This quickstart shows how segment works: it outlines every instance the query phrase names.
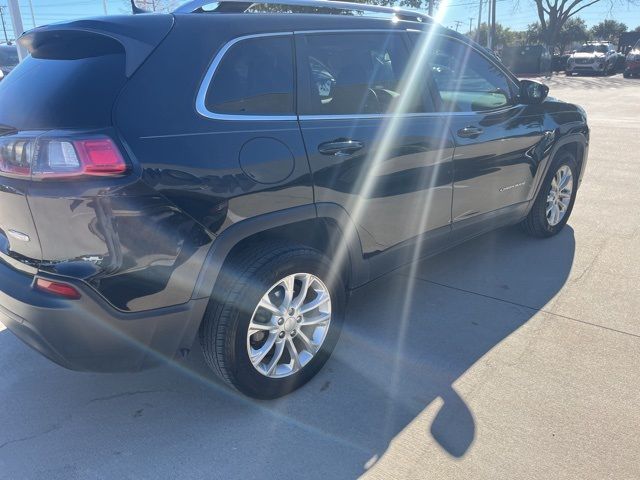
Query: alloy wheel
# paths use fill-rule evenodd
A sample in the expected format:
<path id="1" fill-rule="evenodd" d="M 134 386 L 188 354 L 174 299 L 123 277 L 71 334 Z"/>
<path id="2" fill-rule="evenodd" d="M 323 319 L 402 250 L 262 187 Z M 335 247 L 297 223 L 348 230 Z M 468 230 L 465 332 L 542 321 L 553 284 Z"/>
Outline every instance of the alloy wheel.
<path id="1" fill-rule="evenodd" d="M 548 222 L 551 227 L 558 225 L 566 215 L 570 204 L 573 192 L 573 176 L 570 167 L 566 165 L 562 165 L 557 171 L 554 176 L 551 183 L 551 187 L 547 197 L 546 208 L 546 217 Z"/>
<path id="2" fill-rule="evenodd" d="M 331 321 L 331 298 L 328 288 L 318 277 L 308 273 L 297 273 L 288 276 L 273 284 L 263 296 L 254 311 L 247 331 L 247 351 L 251 362 L 256 370 L 267 377 L 280 378 L 289 376 L 297 372 L 310 362 L 320 350 L 329 330 Z"/>

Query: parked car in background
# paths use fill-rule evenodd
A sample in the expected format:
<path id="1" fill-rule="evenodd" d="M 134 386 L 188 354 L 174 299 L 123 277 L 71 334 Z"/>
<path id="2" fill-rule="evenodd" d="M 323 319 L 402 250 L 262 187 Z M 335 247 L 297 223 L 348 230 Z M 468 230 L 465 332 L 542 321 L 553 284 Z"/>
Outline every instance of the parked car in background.
<path id="1" fill-rule="evenodd" d="M 0 45 L 0 80 L 1 80 L 12 71 L 19 62 L 19 59 L 16 45 Z"/>
<path id="2" fill-rule="evenodd" d="M 567 66 L 565 71 L 567 75 L 571 75 L 575 73 L 588 73 L 606 75 L 615 72 L 618 55 L 615 47 L 612 43 L 598 42 L 590 42 L 585 44 L 570 56 L 567 62 Z"/>
<path id="3" fill-rule="evenodd" d="M 640 40 L 638 40 L 632 50 L 628 52 L 626 57 L 625 68 L 623 75 L 626 79 L 636 75 L 640 75 Z"/>
<path id="4" fill-rule="evenodd" d="M 633 31 L 631 32 L 625 32 L 620 35 L 618 45 L 618 52 L 626 56 L 634 47 L 640 39 L 640 31 Z"/>
<path id="5" fill-rule="evenodd" d="M 560 54 L 554 53 L 552 57 L 552 71 L 555 72 L 565 71 L 567 66 L 568 60 L 571 54 L 565 53 L 567 54 Z"/>
<path id="6" fill-rule="evenodd" d="M 186 354 L 198 337 L 208 364 L 221 378 L 251 397 L 274 398 L 300 387 L 320 370 L 338 341 L 349 291 L 415 259 L 431 255 L 500 226 L 518 224 L 534 238 L 558 235 L 569 219 L 587 160 L 590 130 L 582 107 L 547 97 L 548 87 L 530 80 L 520 80 L 477 44 L 416 11 L 341 2 L 295 0 L 284 14 L 247 13 L 252 3 L 218 1 L 214 10 L 202 10 L 208 1 L 192 1 L 171 14 L 115 16 L 43 26 L 26 33 L 19 41 L 31 54 L 0 87 L 0 314 L 6 327 L 39 352 L 68 369 L 129 372 Z M 295 6 L 320 8 L 327 13 L 296 14 Z M 367 12 L 375 15 L 348 15 L 344 12 Z"/>
<path id="7" fill-rule="evenodd" d="M 502 51 L 501 60 L 512 72 L 518 75 L 527 74 L 549 74 L 551 71 L 551 64 L 552 60 L 548 48 L 542 45 L 526 45 L 522 46 L 513 46 L 505 47 Z"/>

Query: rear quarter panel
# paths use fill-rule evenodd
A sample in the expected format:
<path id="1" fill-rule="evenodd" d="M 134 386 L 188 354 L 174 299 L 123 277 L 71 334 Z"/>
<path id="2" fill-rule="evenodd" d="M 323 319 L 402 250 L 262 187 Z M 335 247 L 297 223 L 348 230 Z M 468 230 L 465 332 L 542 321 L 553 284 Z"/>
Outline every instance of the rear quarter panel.
<path id="1" fill-rule="evenodd" d="M 251 25 L 240 25 L 236 22 L 213 21 L 206 15 L 177 15 L 173 30 L 125 87 L 114 110 L 114 122 L 128 148 L 133 161 L 140 169 L 142 183 L 179 213 L 196 222 L 213 238 L 235 223 L 264 214 L 302 205 L 314 204 L 309 166 L 297 121 L 244 121 L 216 120 L 202 116 L 195 110 L 196 96 L 203 78 L 217 51 L 229 40 L 253 31 Z M 268 170 L 281 169 L 281 173 L 265 182 L 241 167 L 238 155 L 249 140 L 266 138 L 283 144 L 291 155 L 280 164 L 277 157 Z M 249 163 L 259 163 L 268 152 L 253 151 Z M 190 277 L 188 281 L 192 289 L 195 279 Z M 275 31 L 288 31 L 284 25 Z"/>

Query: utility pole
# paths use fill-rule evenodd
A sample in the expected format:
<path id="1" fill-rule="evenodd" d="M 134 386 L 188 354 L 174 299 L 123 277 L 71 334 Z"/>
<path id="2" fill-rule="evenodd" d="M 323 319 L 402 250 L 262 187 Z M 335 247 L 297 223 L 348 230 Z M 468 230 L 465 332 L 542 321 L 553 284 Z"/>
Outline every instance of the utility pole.
<path id="1" fill-rule="evenodd" d="M 459 27 L 463 22 L 456 20 L 455 22 L 454 20 L 455 26 L 456 24 L 455 28 L 456 32 L 458 31 Z"/>
<path id="2" fill-rule="evenodd" d="M 33 4 L 32 0 L 29 0 L 29 5 L 33 28 L 37 27 L 36 26 L 35 17 L 34 11 Z"/>
<path id="3" fill-rule="evenodd" d="M 2 23 L 3 30 L 6 43 L 9 44 L 9 40 L 8 37 L 6 27 L 4 16 L 4 6 L 0 6 L 0 16 Z"/>
<path id="4" fill-rule="evenodd" d="M 434 0 L 429 0 L 428 5 L 428 14 L 429 16 L 433 16 L 434 2 Z"/>
<path id="5" fill-rule="evenodd" d="M 474 18 L 473 17 L 469 17 L 469 33 L 473 32 L 472 31 L 472 26 Z"/>
<path id="6" fill-rule="evenodd" d="M 487 0 L 488 7 L 487 22 L 487 43 L 486 47 L 490 50 L 494 49 L 493 48 L 493 31 L 491 23 L 493 3 L 492 0 Z"/>
<path id="7" fill-rule="evenodd" d="M 496 48 L 497 39 L 496 38 L 496 0 L 488 0 L 490 1 L 492 5 L 491 12 L 491 30 L 492 46 L 492 50 Z"/>
<path id="8" fill-rule="evenodd" d="M 106 16 L 108 15 L 108 11 L 107 0 L 103 0 L 103 4 L 104 14 Z"/>
<path id="9" fill-rule="evenodd" d="M 24 32 L 23 24 L 19 5 L 17 0 L 9 0 L 9 11 L 11 16 L 13 28 L 14 35 L 16 39 Z M 25 48 L 21 46 L 17 41 L 16 41 L 19 60 L 22 61 L 28 54 Z"/>
<path id="10" fill-rule="evenodd" d="M 479 43 L 480 37 L 480 32 L 481 24 L 482 12 L 483 0 L 479 0 L 479 9 L 477 26 L 476 37 L 476 41 L 478 41 Z"/>

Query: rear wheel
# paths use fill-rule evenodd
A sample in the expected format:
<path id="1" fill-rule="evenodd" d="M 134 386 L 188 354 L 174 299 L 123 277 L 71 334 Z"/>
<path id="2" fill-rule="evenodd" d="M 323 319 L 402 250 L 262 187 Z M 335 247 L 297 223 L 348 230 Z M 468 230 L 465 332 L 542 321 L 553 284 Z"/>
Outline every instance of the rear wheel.
<path id="1" fill-rule="evenodd" d="M 341 330 L 346 295 L 341 279 L 332 277 L 331 263 L 321 252 L 305 247 L 271 243 L 246 249 L 225 267 L 222 280 L 217 287 L 200 331 L 200 337 L 206 361 L 219 376 L 242 392 L 253 397 L 266 399 L 279 397 L 300 387 L 312 378 L 324 365 L 336 344 Z"/>
<path id="2" fill-rule="evenodd" d="M 521 224 L 524 231 L 532 236 L 541 237 L 550 237 L 560 232 L 569 219 L 575 200 L 578 176 L 578 171 L 575 157 L 571 152 L 563 151 L 555 158 L 543 183 L 529 214 Z"/>

